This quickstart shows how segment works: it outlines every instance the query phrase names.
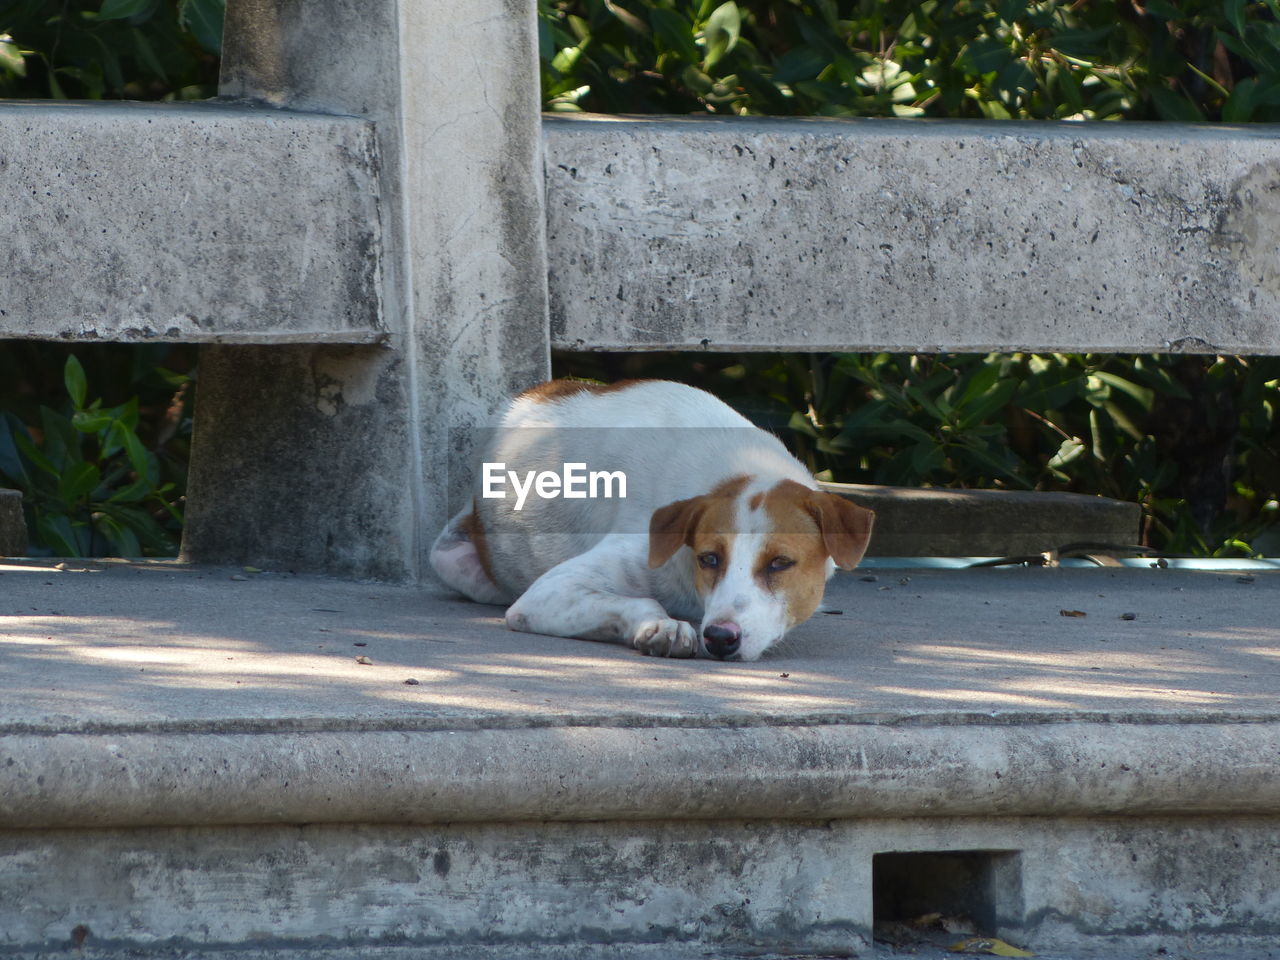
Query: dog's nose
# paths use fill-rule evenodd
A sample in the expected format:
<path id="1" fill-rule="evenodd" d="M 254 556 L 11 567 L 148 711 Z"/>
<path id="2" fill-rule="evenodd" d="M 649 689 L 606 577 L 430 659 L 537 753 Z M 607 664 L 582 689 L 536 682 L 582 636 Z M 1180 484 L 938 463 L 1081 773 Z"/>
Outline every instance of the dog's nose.
<path id="1" fill-rule="evenodd" d="M 714 657 L 724 659 L 732 656 L 737 653 L 740 644 L 741 634 L 740 629 L 736 623 L 728 622 L 711 623 L 705 627 L 703 633 L 706 650 Z"/>

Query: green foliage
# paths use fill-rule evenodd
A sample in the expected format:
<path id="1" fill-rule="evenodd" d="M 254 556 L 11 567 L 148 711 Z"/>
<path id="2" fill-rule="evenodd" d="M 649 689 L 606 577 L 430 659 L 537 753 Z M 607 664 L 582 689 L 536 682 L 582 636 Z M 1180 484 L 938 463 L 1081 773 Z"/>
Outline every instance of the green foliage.
<path id="1" fill-rule="evenodd" d="M 215 94 L 225 0 L 10 0 L 0 6 L 0 96 L 66 99 L 205 99 Z"/>
<path id="2" fill-rule="evenodd" d="M 783 115 L 1280 121 L 1280 0 L 1111 3 L 933 0 L 926 2 L 850 0 L 539 0 L 544 98 L 549 109 L 625 113 L 698 113 Z"/>
<path id="3" fill-rule="evenodd" d="M 1280 358 L 1006 354 L 935 356 L 867 354 L 719 357 L 711 355 L 558 356 L 558 373 L 612 380 L 627 376 L 665 376 L 703 386 L 721 396 L 759 425 L 775 431 L 822 480 L 916 486 L 1053 490 L 1107 495 L 1143 505 L 1142 542 L 1171 555 L 1237 556 L 1280 551 Z"/>
<path id="4" fill-rule="evenodd" d="M 13 412 L 0 413 L 0 480 L 24 492 L 24 509 L 35 552 L 63 556 L 139 556 L 174 555 L 177 547 L 175 534 L 182 522 L 177 483 L 165 479 L 162 460 L 139 439 L 139 402 L 136 396 L 121 405 L 106 407 L 100 399 L 88 400 L 89 386 L 84 367 L 74 355 L 68 355 L 64 367 L 64 385 L 68 400 L 60 412 L 43 405 L 39 407 L 38 424 L 30 428 Z M 171 374 L 181 398 L 188 378 Z M 175 417 L 181 417 L 182 403 L 177 402 Z"/>

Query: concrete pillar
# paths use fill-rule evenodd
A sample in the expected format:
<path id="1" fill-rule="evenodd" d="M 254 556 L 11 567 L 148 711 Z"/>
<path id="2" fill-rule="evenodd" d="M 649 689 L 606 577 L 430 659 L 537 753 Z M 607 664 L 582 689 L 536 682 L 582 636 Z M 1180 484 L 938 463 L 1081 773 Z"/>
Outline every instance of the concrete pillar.
<path id="1" fill-rule="evenodd" d="M 27 552 L 27 531 L 22 508 L 23 497 L 20 491 L 0 488 L 0 557 L 25 556 Z"/>
<path id="2" fill-rule="evenodd" d="M 391 579 L 415 579 L 425 568 L 424 553 L 445 517 L 448 497 L 468 480 L 466 435 L 514 393 L 549 374 L 545 241 L 535 10 L 534 0 L 309 0 L 229 0 L 221 94 L 306 111 L 360 115 L 375 122 L 379 152 L 384 266 L 381 310 L 389 335 L 386 346 L 210 346 L 203 349 L 183 553 L 194 562 L 231 562 Z"/>

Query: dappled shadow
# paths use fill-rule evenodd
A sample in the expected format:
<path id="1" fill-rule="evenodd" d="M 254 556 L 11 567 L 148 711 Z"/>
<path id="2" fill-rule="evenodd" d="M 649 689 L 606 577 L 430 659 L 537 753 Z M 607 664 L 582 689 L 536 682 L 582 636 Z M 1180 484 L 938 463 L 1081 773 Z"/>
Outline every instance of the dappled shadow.
<path id="1" fill-rule="evenodd" d="M 1134 571 L 944 571 L 881 575 L 873 581 L 840 574 L 828 595 L 839 615 L 819 614 L 759 663 L 646 659 L 623 647 L 509 632 L 498 608 L 470 604 L 427 589 L 264 574 L 232 581 L 235 571 L 116 563 L 73 572 L 11 565 L 0 570 L 0 722 L 10 725 L 317 720 L 414 724 L 480 718 L 503 723 L 712 720 L 731 722 L 940 713 L 1272 713 L 1280 690 L 1280 575 L 1264 574 L 1242 584 L 1233 575 Z"/>

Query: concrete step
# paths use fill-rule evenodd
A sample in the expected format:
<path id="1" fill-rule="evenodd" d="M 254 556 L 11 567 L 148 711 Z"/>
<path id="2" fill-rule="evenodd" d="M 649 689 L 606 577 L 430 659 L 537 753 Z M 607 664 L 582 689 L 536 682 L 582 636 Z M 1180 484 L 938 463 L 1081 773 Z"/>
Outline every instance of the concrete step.
<path id="1" fill-rule="evenodd" d="M 725 957 L 763 954 L 849 956 L 940 949 L 903 924 L 930 913 L 958 916 L 1044 957 L 1280 956 L 1280 628 L 1280 573 L 1044 569 L 858 572 L 838 575 L 828 596 L 840 613 L 819 614 L 769 658 L 753 664 L 645 659 L 619 647 L 507 632 L 496 609 L 462 603 L 424 589 L 162 563 L 53 566 L 22 562 L 0 568 L 0 953 L 21 957 L 67 954 L 214 957 Z"/>

